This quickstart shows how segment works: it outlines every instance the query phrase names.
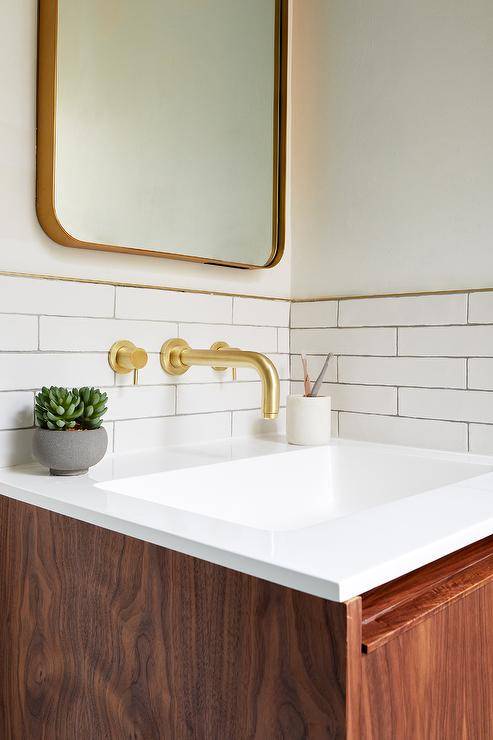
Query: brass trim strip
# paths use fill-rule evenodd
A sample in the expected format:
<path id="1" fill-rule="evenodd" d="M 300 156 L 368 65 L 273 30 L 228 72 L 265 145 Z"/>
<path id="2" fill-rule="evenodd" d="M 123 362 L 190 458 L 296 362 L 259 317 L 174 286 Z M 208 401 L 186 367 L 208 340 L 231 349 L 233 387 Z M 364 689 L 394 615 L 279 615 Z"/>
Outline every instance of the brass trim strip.
<path id="1" fill-rule="evenodd" d="M 372 299 L 396 297 L 415 297 L 431 295 L 443 295 L 466 294 L 480 292 L 493 292 L 493 287 L 456 289 L 450 290 L 371 294 L 360 294 L 340 296 L 336 295 L 311 298 L 292 298 L 253 294 L 201 289 L 196 289 L 162 285 L 146 284 L 90 278 L 85 278 L 36 273 L 29 273 L 14 271 L 0 271 L 0 276 L 83 283 L 87 284 L 106 285 L 117 287 L 126 287 L 174 292 L 231 297 L 246 298 L 294 303 L 305 303 L 325 301 L 341 301 L 363 299 Z"/>
<path id="2" fill-rule="evenodd" d="M 0 276 L 11 277 L 61 281 L 82 283 L 87 284 L 106 285 L 114 287 L 123 287 L 165 291 L 195 294 L 256 299 L 265 300 L 291 302 L 290 298 L 268 296 L 264 295 L 237 293 L 233 292 L 186 288 L 161 285 L 145 284 L 120 281 L 115 281 L 92 278 L 81 278 L 48 274 L 28 273 L 12 271 L 0 271 Z"/>
<path id="3" fill-rule="evenodd" d="M 275 0 L 276 26 L 274 69 L 275 92 L 274 96 L 273 165 L 273 227 L 271 252 L 265 265 L 254 265 L 136 248 L 81 241 L 66 231 L 57 216 L 55 204 L 55 168 L 57 67 L 58 0 L 39 0 L 37 90 L 37 142 L 36 209 L 39 222 L 45 232 L 52 240 L 65 247 L 166 258 L 251 270 L 270 268 L 278 264 L 284 253 L 285 243 L 286 176 L 287 83 L 288 37 L 288 0 Z"/>
<path id="4" fill-rule="evenodd" d="M 339 295 L 325 296 L 305 298 L 295 298 L 291 299 L 291 303 L 306 303 L 328 301 L 342 301 L 364 299 L 394 298 L 409 297 L 415 297 L 433 295 L 444 295 L 467 294 L 479 292 L 489 292 L 493 291 L 493 287 L 486 287 L 482 288 L 470 288 L 446 290 L 439 290 L 435 291 L 431 290 L 425 291 L 395 292 L 391 293 L 371 294 Z"/>

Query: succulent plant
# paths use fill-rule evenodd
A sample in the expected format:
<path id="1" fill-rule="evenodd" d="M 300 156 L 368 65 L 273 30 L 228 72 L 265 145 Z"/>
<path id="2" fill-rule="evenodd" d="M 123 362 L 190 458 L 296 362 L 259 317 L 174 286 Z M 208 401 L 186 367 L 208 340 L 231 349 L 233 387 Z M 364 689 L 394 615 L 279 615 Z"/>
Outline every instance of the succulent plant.
<path id="1" fill-rule="evenodd" d="M 80 399 L 77 389 L 70 390 L 66 388 L 60 388 L 53 386 L 51 388 L 43 387 L 40 393 L 36 394 L 35 405 L 35 414 L 38 424 L 43 428 L 54 430 L 63 430 L 75 428 L 78 420 L 84 411 L 84 407 Z"/>
<path id="2" fill-rule="evenodd" d="M 85 387 L 80 389 L 74 388 L 70 389 L 53 386 L 49 388 L 45 387 L 35 396 L 35 417 L 38 424 L 41 428 L 61 431 L 75 429 L 98 429 L 102 423 L 102 417 L 106 411 L 107 394 L 103 393 L 98 389 Z"/>
<path id="3" fill-rule="evenodd" d="M 96 388 L 83 387 L 79 389 L 80 398 L 83 404 L 83 411 L 80 420 L 81 428 L 88 429 L 97 429 L 101 427 L 102 421 L 102 417 L 107 410 L 106 404 L 107 400 L 107 394 L 102 392 Z"/>

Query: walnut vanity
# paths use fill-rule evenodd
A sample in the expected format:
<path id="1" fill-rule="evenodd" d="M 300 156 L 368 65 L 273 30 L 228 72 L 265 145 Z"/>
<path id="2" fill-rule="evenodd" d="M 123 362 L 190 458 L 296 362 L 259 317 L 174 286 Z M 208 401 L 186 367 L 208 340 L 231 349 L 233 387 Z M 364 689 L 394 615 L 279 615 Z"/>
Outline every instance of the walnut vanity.
<path id="1" fill-rule="evenodd" d="M 240 740 L 247 738 L 366 738 L 370 740 L 430 738 L 491 738 L 493 734 L 493 536 L 493 459 L 337 441 L 328 447 L 296 449 L 274 439 L 217 442 L 132 455 L 108 456 L 86 479 L 52 480 L 33 464 L 0 472 L 2 621 L 1 736 L 7 738 L 192 738 Z"/>

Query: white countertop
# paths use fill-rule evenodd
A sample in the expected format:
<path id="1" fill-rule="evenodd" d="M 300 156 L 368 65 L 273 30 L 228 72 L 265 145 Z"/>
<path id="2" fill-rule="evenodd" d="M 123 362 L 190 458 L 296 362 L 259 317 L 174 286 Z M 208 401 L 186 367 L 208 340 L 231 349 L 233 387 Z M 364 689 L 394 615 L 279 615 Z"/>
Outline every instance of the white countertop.
<path id="1" fill-rule="evenodd" d="M 478 456 L 336 440 L 326 447 L 300 448 L 287 445 L 279 437 L 222 441 L 107 457 L 84 478 L 54 478 L 36 464 L 0 470 L 0 494 L 318 596 L 338 601 L 346 600 L 493 533 L 493 457 Z"/>

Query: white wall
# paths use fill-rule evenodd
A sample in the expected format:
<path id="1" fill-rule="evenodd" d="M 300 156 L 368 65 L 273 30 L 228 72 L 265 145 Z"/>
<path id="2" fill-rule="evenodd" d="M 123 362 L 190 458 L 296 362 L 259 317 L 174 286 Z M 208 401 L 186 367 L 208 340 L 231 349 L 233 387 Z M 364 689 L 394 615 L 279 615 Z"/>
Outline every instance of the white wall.
<path id="1" fill-rule="evenodd" d="M 493 168 L 493 87 L 490 82 L 493 65 L 493 4 L 488 0 L 371 0 L 293 0 L 293 111 L 292 160 L 294 253 L 291 260 L 289 223 L 287 254 L 279 266 L 270 270 L 250 272 L 164 260 L 72 250 L 55 245 L 39 228 L 34 209 L 34 137 L 36 33 L 36 0 L 0 0 L 0 26 L 7 31 L 0 47 L 0 271 L 16 271 L 285 297 L 302 297 L 438 289 L 490 287 L 493 282 L 491 175 Z"/>
<path id="2" fill-rule="evenodd" d="M 269 270 L 245 271 L 161 259 L 99 253 L 92 251 L 68 249 L 55 244 L 44 233 L 35 218 L 35 121 L 37 0 L 0 0 L 0 27 L 3 33 L 0 48 L 0 271 L 13 271 L 191 288 L 281 297 L 288 297 L 290 292 L 290 249 L 287 243 L 287 252 L 280 265 Z"/>
<path id="3" fill-rule="evenodd" d="M 293 294 L 298 297 L 489 287 L 493 286 L 493 2 L 485 0 L 294 0 L 293 39 L 293 85 L 292 158 Z"/>

